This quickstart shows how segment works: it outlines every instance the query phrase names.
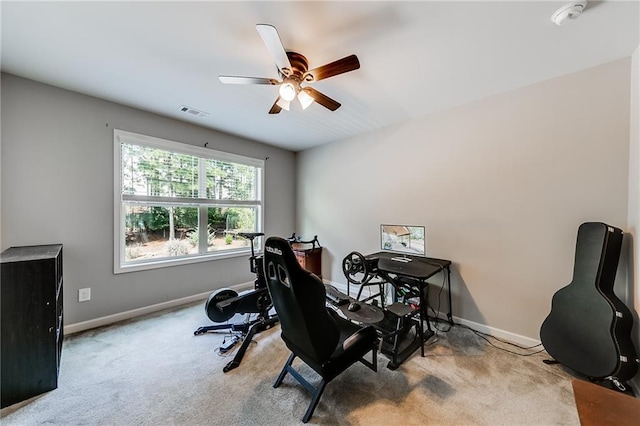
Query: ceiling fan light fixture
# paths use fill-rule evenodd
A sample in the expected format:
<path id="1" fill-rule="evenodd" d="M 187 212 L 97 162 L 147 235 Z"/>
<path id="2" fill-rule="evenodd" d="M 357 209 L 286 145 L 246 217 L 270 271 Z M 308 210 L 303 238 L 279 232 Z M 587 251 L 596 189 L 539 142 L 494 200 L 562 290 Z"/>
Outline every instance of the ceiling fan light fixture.
<path id="1" fill-rule="evenodd" d="M 295 86 L 292 82 L 284 80 L 286 81 L 281 84 L 281 85 L 279 89 L 279 93 L 281 98 L 289 102 L 296 98 L 297 93 L 297 90 Z"/>
<path id="2" fill-rule="evenodd" d="M 315 102 L 331 111 L 337 110 L 341 104 L 313 88 L 308 86 L 301 88 L 301 84 L 305 84 L 315 82 L 359 69 L 360 63 L 357 56 L 353 54 L 310 70 L 306 56 L 294 51 L 286 51 L 275 27 L 269 24 L 257 24 L 256 28 L 266 47 L 276 64 L 280 80 L 271 78 L 234 76 L 220 75 L 219 80 L 225 84 L 253 84 L 278 86 L 279 95 L 269 111 L 270 115 L 279 114 L 282 109 L 289 111 L 291 102 L 297 97 L 302 108 L 306 109 Z"/>
<path id="3" fill-rule="evenodd" d="M 309 107 L 314 101 L 314 100 L 306 91 L 302 90 L 298 93 L 298 99 L 303 109 L 303 110 Z"/>
<path id="4" fill-rule="evenodd" d="M 290 110 L 290 100 L 288 100 L 284 99 L 281 95 L 276 103 L 276 105 L 285 110 L 288 111 Z"/>

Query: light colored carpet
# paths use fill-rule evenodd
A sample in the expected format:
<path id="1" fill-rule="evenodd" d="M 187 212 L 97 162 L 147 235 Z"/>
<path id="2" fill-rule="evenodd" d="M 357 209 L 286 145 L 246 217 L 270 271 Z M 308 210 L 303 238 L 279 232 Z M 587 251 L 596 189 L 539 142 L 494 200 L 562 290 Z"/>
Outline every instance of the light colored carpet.
<path id="1" fill-rule="evenodd" d="M 280 337 L 279 326 L 257 335 L 239 368 L 225 374 L 221 370 L 232 358 L 219 356 L 216 350 L 222 342 L 224 334 L 192 335 L 197 326 L 211 324 L 204 314 L 203 303 L 197 303 L 69 336 L 64 341 L 58 389 L 4 409 L 0 413 L 2 425 L 299 425 L 309 402 L 309 394 L 289 375 L 278 389 L 271 387 L 289 354 Z M 543 363 L 544 353 L 526 357 L 515 356 L 492 347 L 468 330 L 455 326 L 449 333 L 441 333 L 430 341 L 424 359 L 417 353 L 394 372 L 386 368 L 387 358 L 379 356 L 377 374 L 358 362 L 328 385 L 309 424 L 364 425 L 579 425 L 570 381 L 573 377 L 557 365 L 548 366 Z M 308 378 L 315 380 L 313 373 L 302 365 L 301 370 Z"/>

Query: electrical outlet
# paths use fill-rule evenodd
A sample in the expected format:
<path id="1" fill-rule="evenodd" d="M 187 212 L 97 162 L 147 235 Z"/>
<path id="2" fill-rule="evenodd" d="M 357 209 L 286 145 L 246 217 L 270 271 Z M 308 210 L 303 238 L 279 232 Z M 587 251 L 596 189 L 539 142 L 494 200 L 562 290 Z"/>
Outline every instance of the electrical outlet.
<path id="1" fill-rule="evenodd" d="M 83 288 L 78 290 L 78 302 L 82 302 L 91 300 L 91 288 Z"/>

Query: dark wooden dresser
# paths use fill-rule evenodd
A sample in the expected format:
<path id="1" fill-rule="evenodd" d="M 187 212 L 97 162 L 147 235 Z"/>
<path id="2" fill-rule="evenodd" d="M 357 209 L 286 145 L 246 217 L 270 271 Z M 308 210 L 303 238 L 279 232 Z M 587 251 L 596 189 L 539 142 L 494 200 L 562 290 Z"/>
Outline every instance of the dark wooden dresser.
<path id="1" fill-rule="evenodd" d="M 299 264 L 305 269 L 321 278 L 322 278 L 322 267 L 321 263 L 322 255 L 322 247 L 318 247 L 314 245 L 310 245 L 305 243 L 295 243 L 290 244 Z"/>
<path id="2" fill-rule="evenodd" d="M 0 289 L 1 309 L 0 314 L 1 328 L 0 332 L 1 370 L 0 382 L 1 396 L 1 407 L 5 407 L 45 392 L 57 388 L 63 337 L 63 269 L 62 244 L 33 246 L 11 247 L 0 254 L 0 264 L 1 274 Z"/>

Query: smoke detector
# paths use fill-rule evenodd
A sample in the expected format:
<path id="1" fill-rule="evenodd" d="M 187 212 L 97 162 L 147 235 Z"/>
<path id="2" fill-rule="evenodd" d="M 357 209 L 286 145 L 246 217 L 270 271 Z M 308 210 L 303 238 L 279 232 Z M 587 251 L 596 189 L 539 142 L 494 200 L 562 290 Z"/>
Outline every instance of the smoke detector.
<path id="1" fill-rule="evenodd" d="M 551 19 L 556 25 L 561 25 L 567 20 L 573 20 L 577 18 L 582 12 L 586 6 L 587 1 L 573 1 L 573 2 L 566 4 L 558 9 L 552 16 Z"/>

